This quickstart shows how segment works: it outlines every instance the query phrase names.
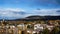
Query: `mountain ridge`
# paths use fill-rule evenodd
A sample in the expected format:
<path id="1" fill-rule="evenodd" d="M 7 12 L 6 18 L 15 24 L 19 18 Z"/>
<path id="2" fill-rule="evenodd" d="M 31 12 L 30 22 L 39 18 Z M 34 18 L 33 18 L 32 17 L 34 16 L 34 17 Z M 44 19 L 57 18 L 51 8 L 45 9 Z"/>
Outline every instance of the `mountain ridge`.
<path id="1" fill-rule="evenodd" d="M 45 16 L 33 15 L 35 16 L 30 16 L 23 18 L 16 19 L 12 19 L 12 20 L 16 21 L 19 20 L 17 21 L 22 20 L 60 20 L 60 16 Z M 5 19 L 5 20 L 9 20 L 10 19 Z M 4 19 L 0 19 L 1 20 L 2 20 Z"/>

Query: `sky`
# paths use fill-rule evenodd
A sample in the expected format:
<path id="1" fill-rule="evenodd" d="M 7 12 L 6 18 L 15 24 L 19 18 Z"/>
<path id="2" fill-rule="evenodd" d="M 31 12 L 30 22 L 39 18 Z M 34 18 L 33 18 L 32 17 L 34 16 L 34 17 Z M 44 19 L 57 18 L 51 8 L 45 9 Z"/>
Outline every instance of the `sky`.
<path id="1" fill-rule="evenodd" d="M 48 16 L 60 16 L 60 0 L 0 0 L 0 19 L 16 19 L 23 18 L 33 15 Z"/>

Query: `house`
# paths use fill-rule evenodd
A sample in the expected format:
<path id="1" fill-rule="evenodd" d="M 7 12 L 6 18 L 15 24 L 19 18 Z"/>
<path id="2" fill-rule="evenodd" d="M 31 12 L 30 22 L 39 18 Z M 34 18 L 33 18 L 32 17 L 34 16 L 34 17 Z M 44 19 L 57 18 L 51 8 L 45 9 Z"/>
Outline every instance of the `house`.
<path id="1" fill-rule="evenodd" d="M 43 26 L 40 24 L 35 24 L 34 26 L 34 30 L 43 31 Z"/>
<path id="2" fill-rule="evenodd" d="M 55 27 L 52 25 L 47 25 L 46 27 L 47 27 L 49 31 L 50 29 L 50 31 Z"/>

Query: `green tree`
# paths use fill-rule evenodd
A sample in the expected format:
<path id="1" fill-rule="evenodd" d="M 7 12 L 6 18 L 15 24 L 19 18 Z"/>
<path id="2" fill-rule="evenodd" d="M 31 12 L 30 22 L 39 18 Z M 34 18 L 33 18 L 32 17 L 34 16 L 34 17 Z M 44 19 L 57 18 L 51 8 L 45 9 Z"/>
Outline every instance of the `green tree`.
<path id="1" fill-rule="evenodd" d="M 43 30 L 43 34 L 49 34 L 49 32 L 48 28 L 47 28 Z"/>
<path id="2" fill-rule="evenodd" d="M 51 34 L 57 34 L 59 31 L 59 27 L 54 27 L 52 31 L 51 30 Z"/>

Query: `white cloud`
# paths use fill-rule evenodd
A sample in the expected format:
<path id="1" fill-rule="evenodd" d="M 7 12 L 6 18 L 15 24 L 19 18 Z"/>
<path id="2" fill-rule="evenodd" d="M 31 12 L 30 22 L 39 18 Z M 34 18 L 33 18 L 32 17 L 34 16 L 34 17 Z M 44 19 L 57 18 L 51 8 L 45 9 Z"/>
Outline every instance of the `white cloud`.
<path id="1" fill-rule="evenodd" d="M 38 10 L 34 10 L 29 13 L 28 11 L 21 9 L 15 8 L 17 9 L 10 8 L 6 8 L 8 9 L 0 9 L 0 17 L 4 17 L 3 18 L 7 17 L 9 19 L 22 18 L 24 18 L 28 16 L 35 15 L 41 15 L 42 16 L 51 15 L 55 16 L 60 15 L 60 13 L 56 12 L 59 10 L 60 10 L 60 9 L 44 9 Z M 22 14 L 23 11 L 24 14 Z"/>
<path id="2" fill-rule="evenodd" d="M 60 15 L 60 14 L 57 13 L 58 10 L 60 10 L 60 9 L 40 9 L 42 10 L 34 10 L 34 12 L 40 15 L 44 15 L 42 16 L 47 15 L 51 15 L 55 16 Z"/>
<path id="3" fill-rule="evenodd" d="M 1 9 L 0 7 L 0 11 L 15 11 L 16 12 L 25 11 L 25 10 L 18 8 L 7 8 Z"/>
<path id="4" fill-rule="evenodd" d="M 10 17 L 14 17 L 14 18 L 22 18 L 22 16 L 24 16 L 24 15 L 18 13 L 17 12 L 25 12 L 25 10 L 19 9 L 19 8 L 13 9 L 14 8 L 0 9 L 0 17 L 3 17 L 4 18 L 4 17 L 10 18 Z M 13 13 L 16 12 L 16 13 Z M 17 13 L 17 14 L 16 13 Z"/>

